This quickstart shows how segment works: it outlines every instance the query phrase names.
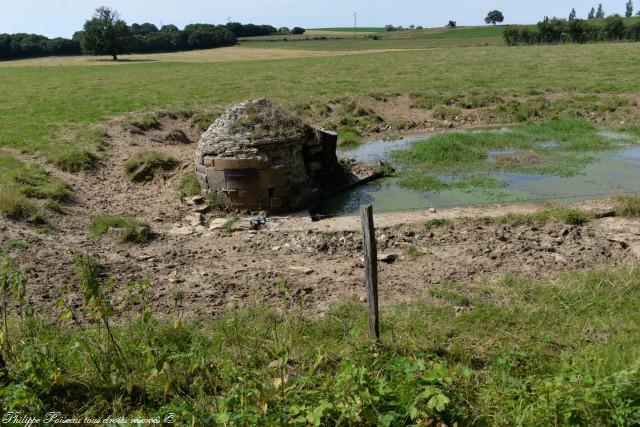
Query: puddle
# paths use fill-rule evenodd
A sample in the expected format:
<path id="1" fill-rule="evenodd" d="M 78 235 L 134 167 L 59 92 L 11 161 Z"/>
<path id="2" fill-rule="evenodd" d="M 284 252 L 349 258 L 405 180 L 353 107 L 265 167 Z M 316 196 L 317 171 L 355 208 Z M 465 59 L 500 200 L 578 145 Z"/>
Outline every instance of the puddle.
<path id="1" fill-rule="evenodd" d="M 636 192 L 640 190 L 638 185 L 640 174 L 640 144 L 630 145 L 628 143 L 615 150 L 584 153 L 592 156 L 594 160 L 583 167 L 580 173 L 570 177 L 506 172 L 500 170 L 474 174 L 444 174 L 435 176 L 442 182 L 452 184 L 471 177 L 493 178 L 501 184 L 493 188 L 454 188 L 441 191 L 418 191 L 401 187 L 395 178 L 388 178 L 362 186 L 326 201 L 321 208 L 326 214 L 345 215 L 357 213 L 361 204 L 373 204 L 376 212 L 387 212 L 426 209 L 432 207 L 449 207 L 472 204 L 480 204 L 537 201 L 551 199 L 570 202 L 605 197 L 610 194 L 618 192 Z M 389 154 L 393 151 L 409 148 L 412 143 L 430 137 L 423 135 L 402 138 L 394 141 L 378 140 L 349 149 L 338 150 L 338 157 L 347 157 L 366 162 L 385 160 L 395 167 L 399 166 Z M 488 156 L 488 162 L 500 156 L 515 155 L 520 154 L 518 150 L 508 149 L 491 151 Z M 628 142 L 628 135 L 602 130 L 601 135 Z M 555 149 L 558 144 L 552 140 L 540 143 L 541 148 Z"/>

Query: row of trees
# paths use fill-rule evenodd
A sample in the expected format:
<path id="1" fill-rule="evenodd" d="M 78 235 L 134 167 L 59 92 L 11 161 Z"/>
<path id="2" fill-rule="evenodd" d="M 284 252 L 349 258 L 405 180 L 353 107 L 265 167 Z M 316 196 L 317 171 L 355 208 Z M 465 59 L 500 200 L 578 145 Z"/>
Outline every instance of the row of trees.
<path id="1" fill-rule="evenodd" d="M 508 45 L 529 44 L 541 44 L 564 43 L 570 42 L 579 43 L 602 41 L 616 41 L 623 40 L 640 41 L 640 22 L 636 22 L 630 25 L 626 24 L 624 19 L 618 15 L 614 15 L 605 19 L 603 23 L 596 24 L 586 20 L 577 19 L 567 20 L 554 18 L 552 19 L 546 18 L 533 29 L 526 27 L 508 27 L 503 34 L 504 40 Z"/>
<path id="2" fill-rule="evenodd" d="M 0 34 L 0 59 L 17 59 L 21 58 L 45 56 L 77 55 L 81 53 L 81 48 L 80 43 L 72 40 L 61 38 L 50 39 L 44 36 L 32 34 Z"/>
<path id="3" fill-rule="evenodd" d="M 115 61 L 120 53 L 141 53 L 164 52 L 212 48 L 236 44 L 238 37 L 252 37 L 276 34 L 304 34 L 305 30 L 299 27 L 291 29 L 284 27 L 278 29 L 270 25 L 243 24 L 236 22 L 230 22 L 225 25 L 191 24 L 181 30 L 175 25 L 165 25 L 160 28 L 150 23 L 128 25 L 115 10 L 105 7 L 97 9 L 95 15 L 85 23 L 83 30 L 75 33 L 71 40 L 62 38 L 50 39 L 43 36 L 31 34 L 0 34 L 0 59 L 14 59 L 32 57 L 87 54 L 102 55 L 111 55 Z"/>

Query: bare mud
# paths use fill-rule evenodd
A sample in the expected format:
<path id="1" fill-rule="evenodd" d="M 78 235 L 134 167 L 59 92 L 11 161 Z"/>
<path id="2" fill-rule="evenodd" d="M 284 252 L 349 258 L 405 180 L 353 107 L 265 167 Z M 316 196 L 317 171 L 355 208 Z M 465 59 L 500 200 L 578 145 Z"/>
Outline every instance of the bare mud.
<path id="1" fill-rule="evenodd" d="M 51 218 L 55 232 L 46 235 L 21 223 L 0 219 L 0 247 L 7 248 L 11 241 L 23 241 L 27 247 L 10 251 L 26 273 L 31 301 L 43 313 L 55 316 L 55 302 L 62 287 L 69 284 L 78 305 L 80 296 L 72 255 L 75 250 L 96 257 L 104 267 L 104 278 L 115 278 L 115 299 L 123 299 L 128 281 L 149 279 L 152 287 L 152 304 L 159 313 L 170 313 L 177 299 L 186 316 L 200 317 L 218 314 L 254 303 L 278 307 L 288 304 L 299 305 L 310 314 L 321 314 L 337 303 L 350 300 L 364 301 L 361 238 L 358 219 L 346 217 L 314 222 L 305 216 L 275 217 L 259 230 L 248 230 L 246 219 L 241 220 L 233 232 L 207 227 L 213 219 L 231 214 L 211 212 L 201 215 L 177 194 L 180 178 L 191 171 L 196 142 L 201 134 L 188 121 L 161 118 L 162 128 L 140 135 L 132 135 L 114 123 L 109 130 L 108 156 L 95 172 L 76 174 L 65 173 L 45 164 L 48 171 L 71 185 L 78 201 L 63 207 L 64 213 Z M 473 207 L 474 211 L 423 212 L 380 215 L 377 228 L 378 250 L 385 262 L 380 262 L 380 297 L 382 304 L 407 301 L 426 292 L 433 285 L 444 281 L 471 282 L 496 279 L 507 274 L 552 277 L 562 271 L 620 265 L 635 262 L 639 239 L 638 222 L 613 218 L 598 219 L 581 226 L 569 226 L 557 223 L 538 225 L 506 225 L 461 218 L 443 226 L 427 230 L 423 221 L 436 217 L 480 217 L 535 210 L 537 206 Z M 150 223 L 157 237 L 148 244 L 122 244 L 107 236 L 100 238 L 91 237 L 86 229 L 95 215 L 122 215 L 138 217 Z M 180 167 L 143 184 L 129 182 L 123 170 L 123 163 L 137 152 L 145 149 L 152 149 L 171 155 L 179 161 Z M 177 129 L 182 130 L 193 143 L 166 142 L 166 134 Z M 594 208 L 606 209 L 607 201 L 592 204 Z"/>

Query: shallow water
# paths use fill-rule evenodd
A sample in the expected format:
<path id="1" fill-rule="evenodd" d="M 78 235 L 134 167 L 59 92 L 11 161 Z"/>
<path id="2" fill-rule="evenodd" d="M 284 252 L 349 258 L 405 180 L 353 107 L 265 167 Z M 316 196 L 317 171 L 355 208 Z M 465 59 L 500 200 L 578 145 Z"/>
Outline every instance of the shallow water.
<path id="1" fill-rule="evenodd" d="M 387 212 L 478 204 L 548 200 L 569 201 L 580 201 L 606 196 L 613 193 L 636 192 L 640 191 L 640 143 L 628 144 L 635 141 L 620 133 L 608 132 L 606 136 L 627 143 L 614 150 L 586 153 L 594 157 L 594 161 L 584 166 L 581 173 L 568 177 L 548 175 L 526 174 L 497 171 L 473 175 L 494 178 L 505 184 L 497 188 L 475 188 L 451 189 L 440 191 L 419 191 L 403 188 L 398 185 L 396 178 L 387 178 L 356 188 L 349 192 L 327 200 L 321 208 L 326 214 L 345 215 L 357 212 L 361 204 L 372 203 L 376 212 Z M 349 149 L 338 150 L 338 157 L 351 158 L 365 162 L 384 160 L 395 167 L 399 166 L 389 154 L 396 150 L 407 149 L 415 142 L 429 137 L 422 135 L 402 138 L 394 141 L 378 140 Z M 456 174 L 436 176 L 444 182 L 451 183 L 459 181 L 462 177 Z M 500 150 L 489 153 L 489 157 L 512 154 L 518 152 L 514 150 Z M 547 141 L 542 146 L 554 147 L 553 141 Z"/>

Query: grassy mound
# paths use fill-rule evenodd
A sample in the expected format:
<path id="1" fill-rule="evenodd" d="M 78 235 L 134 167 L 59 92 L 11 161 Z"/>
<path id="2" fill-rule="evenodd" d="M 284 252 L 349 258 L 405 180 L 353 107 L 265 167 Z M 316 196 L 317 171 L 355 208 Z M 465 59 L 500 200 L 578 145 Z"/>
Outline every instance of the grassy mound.
<path id="1" fill-rule="evenodd" d="M 173 170 L 178 164 L 177 160 L 163 153 L 148 150 L 138 153 L 124 163 L 124 168 L 126 173 L 131 180 L 135 182 L 139 182 L 152 180 L 157 172 Z"/>

